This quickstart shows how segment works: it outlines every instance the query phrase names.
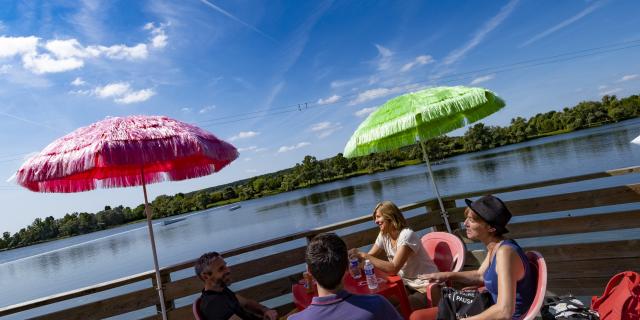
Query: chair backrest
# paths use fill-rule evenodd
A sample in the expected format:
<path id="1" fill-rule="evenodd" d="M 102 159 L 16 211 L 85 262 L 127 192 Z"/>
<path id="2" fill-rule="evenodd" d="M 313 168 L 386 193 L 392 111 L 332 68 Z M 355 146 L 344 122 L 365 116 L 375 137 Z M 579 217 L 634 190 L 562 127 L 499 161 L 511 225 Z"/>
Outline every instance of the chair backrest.
<path id="1" fill-rule="evenodd" d="M 201 297 L 199 297 L 193 302 L 192 306 L 192 310 L 193 314 L 195 320 L 202 320 L 203 318 L 203 317 L 200 311 L 200 303 Z"/>
<path id="2" fill-rule="evenodd" d="M 527 312 L 523 317 L 522 320 L 533 320 L 536 316 L 540 310 L 544 301 L 545 294 L 547 285 L 547 268 L 546 263 L 544 259 L 540 253 L 535 251 L 529 251 L 526 253 L 532 268 L 536 273 L 537 280 L 536 283 L 536 293 L 532 304 Z"/>
<path id="3" fill-rule="evenodd" d="M 465 260 L 465 247 L 463 242 L 455 235 L 444 232 L 431 232 L 423 236 L 421 240 L 423 248 L 424 248 L 427 254 L 434 262 L 441 272 L 450 271 L 458 272 L 462 270 Z"/>

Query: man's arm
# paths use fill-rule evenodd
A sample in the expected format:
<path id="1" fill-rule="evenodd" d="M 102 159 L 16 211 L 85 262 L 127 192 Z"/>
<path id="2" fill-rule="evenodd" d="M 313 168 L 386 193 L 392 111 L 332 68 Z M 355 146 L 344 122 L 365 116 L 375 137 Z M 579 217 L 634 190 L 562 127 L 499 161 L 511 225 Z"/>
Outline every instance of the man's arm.
<path id="1" fill-rule="evenodd" d="M 245 298 L 241 296 L 236 294 L 238 300 L 241 307 L 250 312 L 258 315 L 262 315 L 263 319 L 276 320 L 278 315 L 276 311 L 268 308 L 253 300 Z"/>

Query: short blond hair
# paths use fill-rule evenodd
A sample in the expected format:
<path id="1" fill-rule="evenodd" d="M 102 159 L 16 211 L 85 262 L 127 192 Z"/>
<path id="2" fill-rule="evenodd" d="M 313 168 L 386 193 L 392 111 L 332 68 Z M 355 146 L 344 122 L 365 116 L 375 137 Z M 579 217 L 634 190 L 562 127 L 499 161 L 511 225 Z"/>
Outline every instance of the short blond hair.
<path id="1" fill-rule="evenodd" d="M 373 211 L 372 216 L 375 221 L 376 216 L 376 212 L 380 212 L 380 213 L 384 220 L 389 221 L 398 232 L 408 227 L 406 220 L 403 215 L 401 210 L 391 201 L 384 201 L 377 204 Z"/>

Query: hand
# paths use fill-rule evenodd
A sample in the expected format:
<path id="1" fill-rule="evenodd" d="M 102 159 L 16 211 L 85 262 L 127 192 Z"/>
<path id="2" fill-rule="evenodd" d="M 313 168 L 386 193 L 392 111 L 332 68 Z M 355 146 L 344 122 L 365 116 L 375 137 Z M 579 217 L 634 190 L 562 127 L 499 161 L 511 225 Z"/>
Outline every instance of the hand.
<path id="1" fill-rule="evenodd" d="M 263 314 L 263 320 L 277 320 L 278 316 L 278 314 L 276 310 L 268 309 Z"/>
<path id="2" fill-rule="evenodd" d="M 444 272 L 437 272 L 437 273 L 423 274 L 417 276 L 419 279 L 426 280 L 429 282 L 434 283 L 440 283 L 444 282 L 448 280 Z"/>
<path id="3" fill-rule="evenodd" d="M 356 248 L 354 248 L 349 250 L 348 255 L 351 260 L 352 257 L 356 257 L 362 262 L 365 258 L 366 253 L 360 251 Z"/>

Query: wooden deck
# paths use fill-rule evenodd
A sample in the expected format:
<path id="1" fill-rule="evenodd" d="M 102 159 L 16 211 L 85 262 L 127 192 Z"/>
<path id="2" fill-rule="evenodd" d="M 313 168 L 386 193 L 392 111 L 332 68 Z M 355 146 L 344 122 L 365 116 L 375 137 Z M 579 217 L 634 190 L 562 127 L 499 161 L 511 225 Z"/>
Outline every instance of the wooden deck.
<path id="1" fill-rule="evenodd" d="M 517 239 L 543 237 L 640 228 L 640 210 L 625 210 L 617 211 L 607 206 L 635 203 L 640 202 L 640 182 L 598 189 L 525 198 L 516 198 L 506 203 L 515 216 L 531 216 L 535 221 L 509 224 L 509 236 Z M 582 295 L 592 295 L 601 293 L 608 279 L 615 273 L 626 270 L 640 270 L 640 238 L 614 241 L 587 241 L 583 243 L 529 247 L 525 246 L 525 250 L 538 250 L 545 257 L 549 271 L 548 289 L 550 293 Z M 93 294 L 136 283 L 146 283 L 148 287 L 89 303 L 82 303 L 70 308 L 38 316 L 30 319 L 98 319 L 120 315 L 151 307 L 158 308 L 158 296 L 151 284 L 154 278 L 153 270 L 143 273 L 80 289 L 1 308 L 0 317 L 80 297 L 90 299 Z M 299 244 L 283 251 L 231 266 L 234 282 L 255 278 L 259 284 L 239 291 L 244 296 L 263 301 L 289 294 L 292 282 L 300 279 L 300 271 L 291 271 L 268 281 L 260 281 L 267 274 L 304 264 L 305 244 Z M 523 190 L 530 190 L 600 179 L 614 179 L 611 177 L 640 173 L 640 167 L 631 167 L 602 172 L 461 194 L 445 197 L 444 202 L 448 209 L 451 223 L 462 222 L 464 208 L 462 199 L 487 194 L 506 194 Z M 352 226 L 366 223 L 369 228 L 342 236 L 350 248 L 372 244 L 379 230 L 371 222 L 370 214 L 360 217 L 323 227 L 288 235 L 224 252 L 225 257 L 237 256 L 270 247 L 312 237 L 323 232 L 337 231 Z M 192 270 L 195 260 L 161 268 L 169 319 L 191 319 L 191 304 L 176 306 L 175 300 L 196 294 L 202 289 L 201 282 L 194 276 L 173 280 L 172 274 L 187 269 Z M 411 211 L 408 223 L 415 230 L 431 229 L 444 230 L 436 199 L 427 200 L 402 206 L 402 211 Z M 535 219 L 541 214 L 602 207 L 598 213 L 578 216 L 565 214 L 549 219 Z M 467 252 L 468 268 L 475 267 L 485 254 L 481 251 Z M 294 308 L 290 299 L 275 307 L 283 314 Z M 152 310 L 141 319 L 162 319 Z M 417 209 L 423 212 L 414 216 Z"/>

